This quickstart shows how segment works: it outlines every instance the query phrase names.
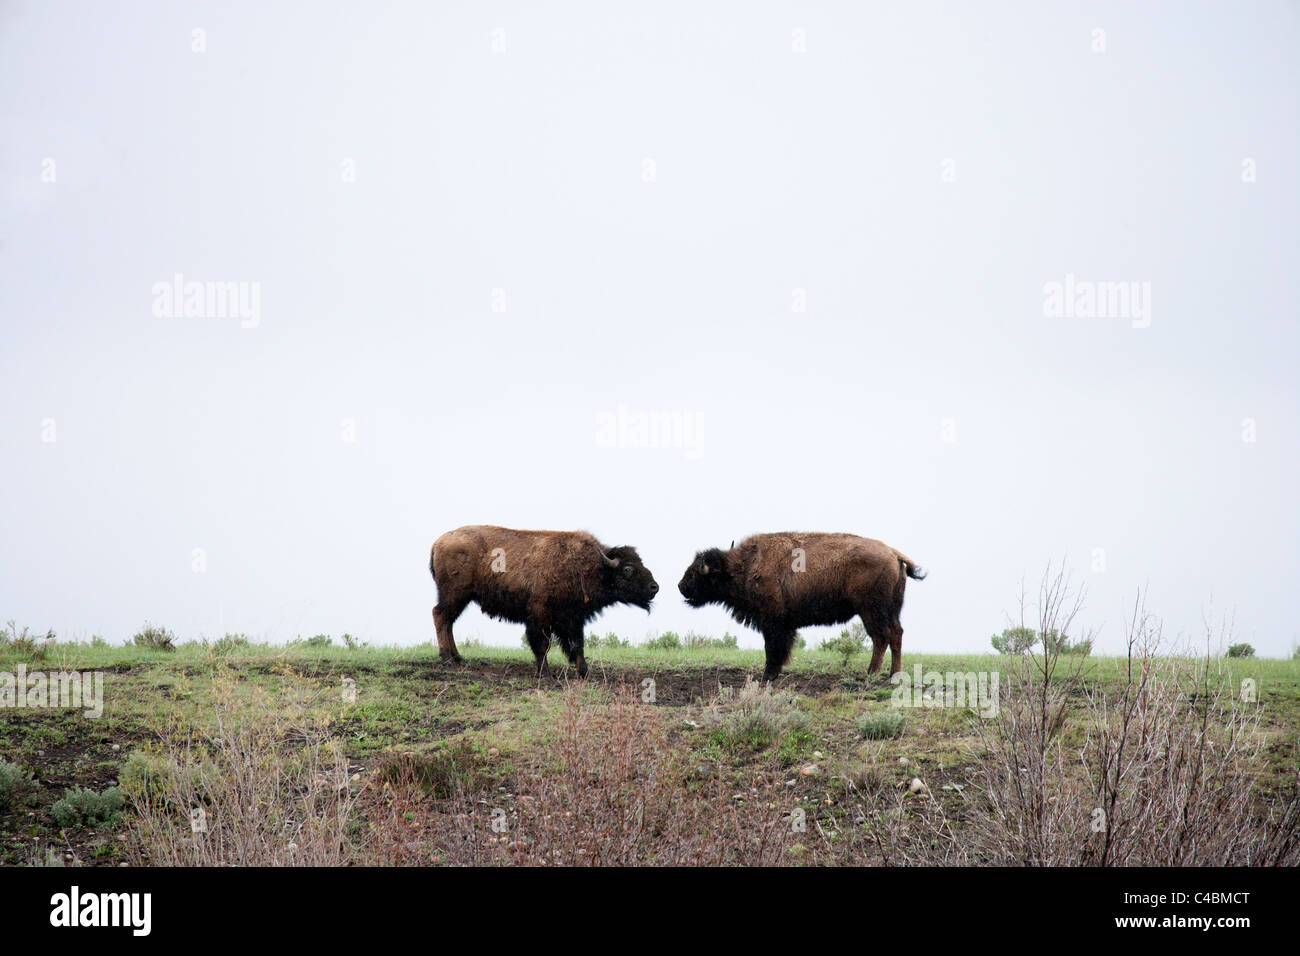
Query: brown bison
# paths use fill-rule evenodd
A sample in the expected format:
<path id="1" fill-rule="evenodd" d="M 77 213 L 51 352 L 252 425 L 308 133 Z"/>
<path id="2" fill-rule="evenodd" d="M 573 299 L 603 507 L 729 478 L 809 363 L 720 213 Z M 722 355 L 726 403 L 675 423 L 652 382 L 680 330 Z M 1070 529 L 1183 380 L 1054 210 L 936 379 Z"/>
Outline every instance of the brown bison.
<path id="1" fill-rule="evenodd" d="M 648 609 L 659 587 L 633 547 L 607 548 L 587 532 L 523 531 L 493 526 L 466 526 L 442 535 L 432 545 L 429 568 L 437 585 L 438 601 L 432 611 L 441 659 L 460 661 L 451 626 L 472 600 L 489 616 L 525 625 L 525 634 L 541 675 L 552 636 L 558 640 L 563 651 L 582 677 L 586 675 L 583 627 L 606 607 L 620 602 Z"/>
<path id="2" fill-rule="evenodd" d="M 765 679 L 775 679 L 789 659 L 798 627 L 840 624 L 858 615 L 874 644 L 869 672 L 879 672 L 886 644 L 891 650 L 891 675 L 900 671 L 903 628 L 899 619 L 907 576 L 920 581 L 926 575 L 906 555 L 879 541 L 848 534 L 780 533 L 753 535 L 727 551 L 715 548 L 697 553 L 677 587 L 692 608 L 716 603 L 728 608 L 736 620 L 763 633 L 766 653 Z"/>

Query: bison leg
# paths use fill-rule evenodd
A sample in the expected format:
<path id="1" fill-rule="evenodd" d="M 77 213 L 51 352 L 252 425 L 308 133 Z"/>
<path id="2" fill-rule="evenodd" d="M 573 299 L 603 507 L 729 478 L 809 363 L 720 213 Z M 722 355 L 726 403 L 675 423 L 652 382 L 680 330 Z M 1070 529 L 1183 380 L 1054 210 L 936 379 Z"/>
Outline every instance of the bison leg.
<path id="1" fill-rule="evenodd" d="M 547 656 L 550 644 L 550 638 L 548 634 L 535 624 L 527 624 L 525 635 L 529 645 L 535 656 L 537 677 L 540 677 L 546 668 Z"/>
<path id="2" fill-rule="evenodd" d="M 453 623 L 460 615 L 468 604 L 468 600 L 445 603 L 440 602 L 433 609 L 433 616 L 439 649 L 440 659 L 457 662 L 462 660 L 456 647 L 452 630 Z"/>
<path id="3" fill-rule="evenodd" d="M 886 647 L 886 641 L 872 636 L 873 649 L 868 669 L 868 674 L 876 674 L 880 672 Z"/>
<path id="4" fill-rule="evenodd" d="M 764 680 L 773 681 L 779 676 L 784 665 L 788 662 L 793 648 L 795 634 L 793 630 L 783 629 L 765 632 L 764 637 L 766 664 L 764 674 Z"/>
<path id="5" fill-rule="evenodd" d="M 903 630 L 900 622 L 896 618 L 890 627 L 888 641 L 889 639 L 891 667 L 890 676 L 899 673 L 901 669 L 901 649 Z"/>
<path id="6" fill-rule="evenodd" d="M 581 628 L 579 627 L 570 643 L 569 654 L 569 659 L 576 667 L 580 677 L 585 678 L 588 672 L 588 668 L 585 660 L 584 647 L 585 640 Z"/>
<path id="7" fill-rule="evenodd" d="M 867 672 L 873 675 L 880 672 L 890 632 L 890 625 L 877 614 L 868 611 L 858 614 L 872 641 L 873 649 Z"/>
<path id="8" fill-rule="evenodd" d="M 588 670 L 585 660 L 584 649 L 584 636 L 581 624 L 573 627 L 566 626 L 560 631 L 559 636 L 561 647 L 570 663 L 576 666 L 580 677 L 586 677 Z"/>

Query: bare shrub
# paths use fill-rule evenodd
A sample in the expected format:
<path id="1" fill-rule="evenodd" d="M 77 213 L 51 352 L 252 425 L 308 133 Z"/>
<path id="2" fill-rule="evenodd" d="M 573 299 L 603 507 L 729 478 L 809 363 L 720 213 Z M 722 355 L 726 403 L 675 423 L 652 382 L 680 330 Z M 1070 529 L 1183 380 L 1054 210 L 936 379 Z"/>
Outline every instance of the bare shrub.
<path id="1" fill-rule="evenodd" d="M 584 699 L 584 689 L 566 691 L 552 747 L 520 769 L 513 790 L 460 790 L 448 800 L 426 799 L 419 768 L 412 764 L 391 774 L 378 812 L 371 808 L 375 856 L 386 861 L 405 863 L 443 862 L 458 865 L 593 866 L 771 864 L 783 861 L 789 826 L 776 801 L 776 786 L 759 770 L 739 794 L 730 783 L 701 772 L 686 754 L 671 749 L 657 708 L 639 702 L 635 686 L 618 687 L 610 704 Z"/>
<path id="2" fill-rule="evenodd" d="M 1117 687 L 1098 669 L 1091 684 L 1081 679 L 1082 658 L 1075 658 L 1073 673 L 1059 674 L 1060 654 L 1049 643 L 1043 654 L 1013 658 L 1005 670 L 998 719 L 975 722 L 986 749 L 977 764 L 981 793 L 966 831 L 975 859 L 1003 865 L 1238 865 L 1295 863 L 1300 855 L 1300 812 L 1295 791 L 1283 805 L 1266 808 L 1254 786 L 1263 764 L 1258 705 L 1235 694 L 1222 661 L 1213 655 L 1163 654 L 1160 622 L 1147 612 L 1140 594 L 1126 628 L 1128 653 Z M 1064 571 L 1047 569 L 1036 605 L 1039 633 L 1065 632 L 1082 606 L 1082 592 L 1073 590 Z"/>
<path id="3" fill-rule="evenodd" d="M 339 743 L 329 738 L 327 718 L 318 709 L 318 690 L 305 682 L 288 681 L 276 699 L 255 685 L 241 698 L 239 683 L 226 671 L 213 675 L 213 725 L 205 731 L 176 725 L 161 730 L 159 744 L 148 757 L 134 759 L 121 784 L 134 810 L 132 855 L 137 864 L 164 866 L 202 866 L 339 865 L 351 862 L 357 850 L 347 832 L 355 801 L 349 785 L 348 765 Z"/>
<path id="4" fill-rule="evenodd" d="M 580 706 L 578 694 L 568 694 L 559 725 L 556 767 L 532 766 L 518 789 L 531 799 L 520 800 L 518 839 L 506 844 L 518 863 L 552 865 L 770 865 L 782 858 L 783 839 L 788 829 L 772 796 L 773 782 L 758 775 L 747 792 L 733 793 L 724 780 L 697 775 L 685 755 L 670 748 L 656 709 L 639 703 L 634 687 L 622 687 L 607 707 Z"/>
<path id="5" fill-rule="evenodd" d="M 1065 677 L 1077 677 L 1083 658 L 1074 658 L 1074 674 L 1058 675 L 1061 657 L 1057 643 L 1046 642 L 1040 655 L 1028 648 L 1007 657 L 1001 676 L 1001 697 L 996 720 L 974 724 L 985 747 L 978 771 L 986 800 L 973 814 L 970 838 L 976 853 L 998 862 L 1032 865 L 1055 863 L 1056 847 L 1063 833 L 1086 832 L 1087 806 L 1079 800 L 1078 782 L 1071 772 L 1073 765 L 1061 735 L 1071 708 Z M 1072 588 L 1064 567 L 1054 570 L 1049 566 L 1040 584 L 1036 606 L 1031 609 L 1025 588 L 1021 588 L 1019 625 L 1011 630 L 1016 633 L 1066 633 L 1082 608 L 1084 591 Z"/>

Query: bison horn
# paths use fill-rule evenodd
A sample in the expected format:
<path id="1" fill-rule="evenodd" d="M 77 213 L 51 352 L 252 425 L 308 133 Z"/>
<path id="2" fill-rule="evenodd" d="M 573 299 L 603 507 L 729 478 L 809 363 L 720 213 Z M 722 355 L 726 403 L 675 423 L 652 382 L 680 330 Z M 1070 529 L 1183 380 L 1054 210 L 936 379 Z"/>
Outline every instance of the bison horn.
<path id="1" fill-rule="evenodd" d="M 619 559 L 610 557 L 603 551 L 599 551 L 602 560 L 605 566 L 611 568 L 618 568 L 620 563 Z"/>

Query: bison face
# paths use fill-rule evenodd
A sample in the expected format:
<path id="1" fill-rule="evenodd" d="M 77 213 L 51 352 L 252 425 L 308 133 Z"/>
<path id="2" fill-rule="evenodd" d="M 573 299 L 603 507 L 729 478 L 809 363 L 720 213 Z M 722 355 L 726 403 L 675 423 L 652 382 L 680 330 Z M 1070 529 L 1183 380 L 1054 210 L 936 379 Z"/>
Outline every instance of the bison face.
<path id="1" fill-rule="evenodd" d="M 711 603 L 718 603 L 724 600 L 728 591 L 729 575 L 721 549 L 714 548 L 698 553 L 679 583 L 679 590 L 690 606 L 698 608 Z"/>
<path id="2" fill-rule="evenodd" d="M 625 546 L 613 548 L 603 554 L 606 579 L 615 596 L 615 601 L 641 607 L 648 611 L 659 587 L 652 574 L 643 564 L 635 548 Z"/>

